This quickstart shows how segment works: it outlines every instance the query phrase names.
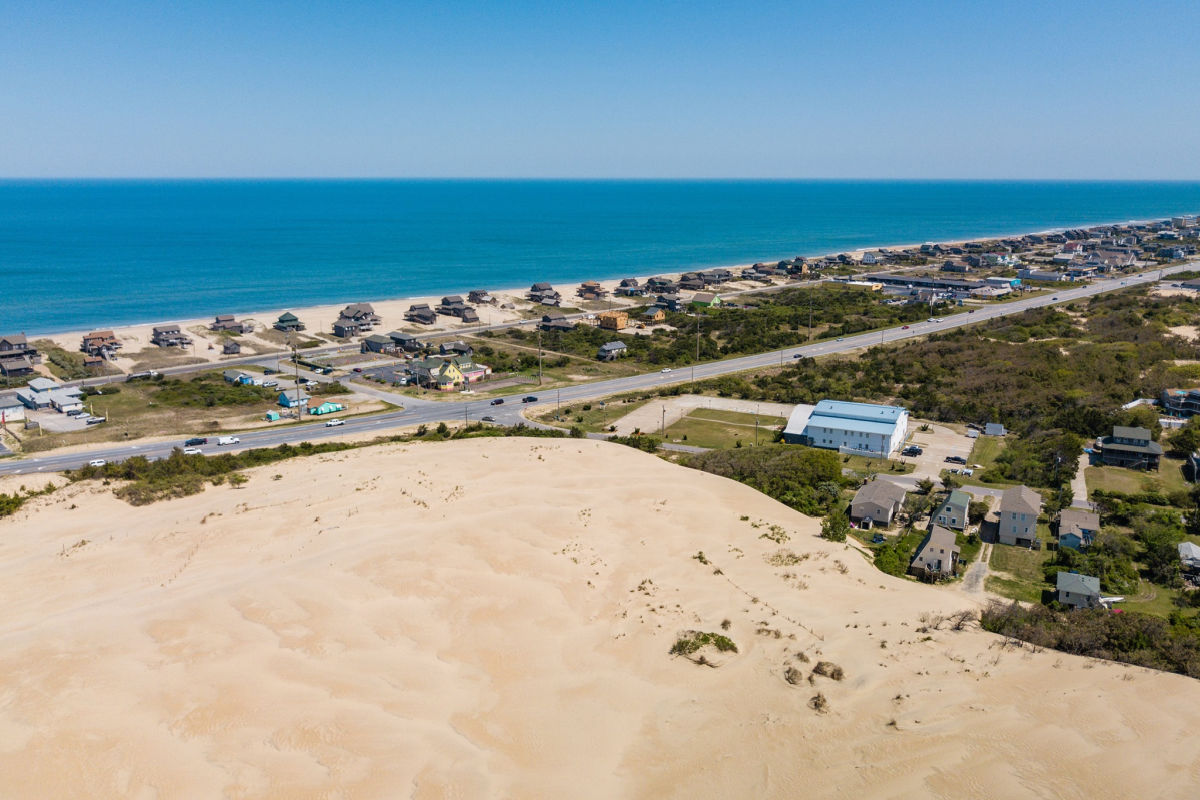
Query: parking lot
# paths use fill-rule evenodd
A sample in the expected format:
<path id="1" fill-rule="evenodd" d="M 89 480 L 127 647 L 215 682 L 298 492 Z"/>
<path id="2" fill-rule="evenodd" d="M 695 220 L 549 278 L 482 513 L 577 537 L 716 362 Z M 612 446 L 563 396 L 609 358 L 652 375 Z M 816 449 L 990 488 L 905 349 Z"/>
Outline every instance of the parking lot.
<path id="1" fill-rule="evenodd" d="M 924 423 L 918 421 L 912 423 L 911 433 L 907 444 L 914 444 L 922 448 L 924 452 L 919 456 L 902 458 L 902 460 L 915 464 L 914 477 L 938 480 L 943 469 L 962 466 L 945 462 L 947 456 L 960 456 L 969 462 L 974 440 L 948 428 L 931 423 Z M 918 430 L 923 423 L 929 425 L 929 431 Z"/>

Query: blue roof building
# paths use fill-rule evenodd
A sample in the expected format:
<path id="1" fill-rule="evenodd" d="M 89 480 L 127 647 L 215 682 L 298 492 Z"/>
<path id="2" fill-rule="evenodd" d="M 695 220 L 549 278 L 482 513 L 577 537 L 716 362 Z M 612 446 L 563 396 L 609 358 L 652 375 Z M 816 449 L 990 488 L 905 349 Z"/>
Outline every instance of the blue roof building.
<path id="1" fill-rule="evenodd" d="M 784 432 L 784 442 L 795 443 L 884 458 L 900 448 L 907 437 L 909 411 L 901 407 L 822 399 L 816 406 L 800 405 L 792 413 Z"/>

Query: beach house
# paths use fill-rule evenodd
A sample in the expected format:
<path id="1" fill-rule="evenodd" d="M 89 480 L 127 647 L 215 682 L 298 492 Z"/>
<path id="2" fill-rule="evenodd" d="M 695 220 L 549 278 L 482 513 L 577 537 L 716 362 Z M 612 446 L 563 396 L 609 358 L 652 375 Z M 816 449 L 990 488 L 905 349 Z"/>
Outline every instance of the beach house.
<path id="1" fill-rule="evenodd" d="M 1038 493 L 1023 485 L 1008 488 L 1003 494 L 999 507 L 999 522 L 997 530 L 998 541 L 1002 544 L 1025 547 L 1041 546 L 1037 532 L 1037 524 L 1041 509 L 1042 499 Z"/>
<path id="2" fill-rule="evenodd" d="M 303 408 L 311 398 L 309 394 L 303 389 L 298 386 L 295 388 L 286 390 L 279 393 L 278 398 L 278 404 L 285 408 Z"/>
<path id="3" fill-rule="evenodd" d="M 956 489 L 951 491 L 938 508 L 934 515 L 934 521 L 939 525 L 959 531 L 964 530 L 968 521 L 968 511 L 971 498 L 967 492 Z"/>
<path id="4" fill-rule="evenodd" d="M 5 336 L 0 336 L 0 375 L 5 377 L 27 375 L 34 372 L 34 366 L 42 363 L 42 356 L 28 341 L 24 333 Z"/>
<path id="5" fill-rule="evenodd" d="M 627 345 L 622 341 L 612 341 L 601 345 L 597 353 L 597 359 L 601 361 L 612 361 L 626 354 L 627 350 Z"/>
<path id="6" fill-rule="evenodd" d="M 1061 605 L 1076 609 L 1081 608 L 1094 608 L 1101 605 L 1100 582 L 1098 577 L 1084 575 L 1071 572 L 1057 572 L 1056 577 L 1056 585 L 1055 598 Z"/>
<path id="7" fill-rule="evenodd" d="M 920 577 L 935 578 L 950 577 L 955 576 L 961 551 L 956 542 L 956 536 L 953 531 L 935 524 L 918 548 L 909 568 L 910 572 Z"/>
<path id="8" fill-rule="evenodd" d="M 1095 512 L 1071 508 L 1060 511 L 1057 526 L 1058 530 L 1059 546 L 1076 550 L 1082 550 L 1088 547 L 1093 541 L 1100 528 L 1100 518 Z"/>
<path id="9" fill-rule="evenodd" d="M 404 320 L 426 325 L 431 325 L 437 322 L 437 315 L 433 309 L 426 303 L 412 304 L 404 315 Z"/>
<path id="10" fill-rule="evenodd" d="M 82 337 L 80 351 L 90 356 L 98 356 L 105 359 L 110 359 L 115 355 L 115 351 L 121 347 L 121 343 L 116 337 L 112 330 L 90 332 Z"/>
<path id="11" fill-rule="evenodd" d="M 278 317 L 273 326 L 276 330 L 284 332 L 294 332 L 304 330 L 306 326 L 296 315 L 290 312 L 285 312 Z"/>
<path id="12" fill-rule="evenodd" d="M 339 313 L 339 319 L 349 321 L 355 324 L 359 331 L 369 331 L 379 324 L 380 318 L 370 303 L 360 303 L 347 304 Z"/>
<path id="13" fill-rule="evenodd" d="M 850 520 L 866 529 L 877 526 L 885 528 L 891 525 L 903 504 L 906 494 L 904 488 L 890 481 L 878 478 L 862 486 L 856 493 L 850 505 Z"/>
<path id="14" fill-rule="evenodd" d="M 216 316 L 213 323 L 210 324 L 209 329 L 214 332 L 227 332 L 239 334 L 246 333 L 246 328 L 245 323 L 237 320 L 233 314 L 222 314 Z"/>
<path id="15" fill-rule="evenodd" d="M 442 391 L 451 391 L 459 388 L 466 382 L 466 378 L 452 359 L 436 358 L 413 360 L 411 365 L 415 379 L 419 385 Z"/>
<path id="16" fill-rule="evenodd" d="M 177 323 L 153 327 L 152 331 L 151 342 L 160 347 L 189 347 L 192 343 L 191 338 L 184 334 Z"/>
<path id="17" fill-rule="evenodd" d="M 1097 439 L 1094 449 L 1100 461 L 1105 465 L 1148 470 L 1158 470 L 1163 451 L 1162 446 L 1152 440 L 1151 432 L 1147 428 L 1120 426 L 1114 426 L 1112 435 Z"/>

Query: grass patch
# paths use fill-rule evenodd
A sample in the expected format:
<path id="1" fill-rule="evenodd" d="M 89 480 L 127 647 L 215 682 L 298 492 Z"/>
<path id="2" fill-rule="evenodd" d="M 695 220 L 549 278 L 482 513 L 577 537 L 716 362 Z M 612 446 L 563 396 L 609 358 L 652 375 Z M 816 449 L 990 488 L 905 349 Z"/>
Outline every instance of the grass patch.
<path id="1" fill-rule="evenodd" d="M 666 436 L 670 440 L 710 449 L 727 449 L 742 446 L 755 446 L 755 430 L 752 416 L 749 424 L 713 420 L 702 418 L 698 413 L 692 413 L 666 428 Z M 756 444 L 771 444 L 774 438 L 774 429 L 760 422 Z"/>
<path id="2" fill-rule="evenodd" d="M 987 589 L 1008 598 L 1031 602 L 1041 602 L 1043 591 L 1051 588 L 1044 576 L 1043 566 L 1050 558 L 1052 554 L 1047 550 L 1034 550 L 997 544 L 992 547 L 989 567 L 993 570 L 1007 574 L 1002 576 L 989 576 L 984 584 Z"/>
<path id="3" fill-rule="evenodd" d="M 1183 460 L 1163 457 L 1158 472 L 1137 470 L 1108 466 L 1090 466 L 1085 469 L 1085 479 L 1089 494 L 1094 490 L 1132 494 L 1152 492 L 1168 495 L 1174 492 L 1187 492 L 1191 488 L 1184 477 Z"/>
<path id="4" fill-rule="evenodd" d="M 686 657 L 690 657 L 705 647 L 711 646 L 722 652 L 738 653 L 737 645 L 728 637 L 714 632 L 687 631 L 678 638 L 670 650 L 670 655 L 682 655 Z"/>
<path id="5" fill-rule="evenodd" d="M 1003 449 L 1004 437 L 988 436 L 981 435 L 976 438 L 968 460 L 972 465 L 978 464 L 982 470 L 986 470 L 994 466 L 996 458 Z"/>
<path id="6" fill-rule="evenodd" d="M 550 410 L 542 413 L 536 418 L 546 423 L 560 422 L 572 424 L 590 432 L 604 432 L 619 419 L 650 402 L 651 398 L 647 397 L 620 396 L 604 401 L 595 401 L 564 406 L 559 410 Z"/>

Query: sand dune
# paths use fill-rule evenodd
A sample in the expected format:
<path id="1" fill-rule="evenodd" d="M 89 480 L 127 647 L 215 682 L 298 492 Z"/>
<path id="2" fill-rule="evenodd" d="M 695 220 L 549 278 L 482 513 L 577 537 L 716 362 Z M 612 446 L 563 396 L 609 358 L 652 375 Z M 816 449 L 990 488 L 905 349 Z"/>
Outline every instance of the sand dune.
<path id="1" fill-rule="evenodd" d="M 1182 677 L 1004 646 L 990 634 L 929 624 L 972 603 L 965 594 L 895 580 L 876 572 L 856 550 L 816 539 L 817 524 L 744 486 L 677 467 L 627 448 L 592 441 L 497 439 L 380 447 L 264 467 L 243 488 L 217 487 L 187 499 L 132 509 L 96 485 L 75 486 L 35 501 L 0 526 L 0 796 L 7 798 L 321 798 L 908 797 L 995 798 L 1193 797 L 1200 782 L 1200 683 Z M 715 669 L 667 653 L 681 630 L 720 631 L 725 619 L 738 653 L 705 652 Z M 822 658 L 845 669 L 841 681 L 809 674 Z M 818 692 L 828 701 L 824 713 L 809 707 Z"/>

